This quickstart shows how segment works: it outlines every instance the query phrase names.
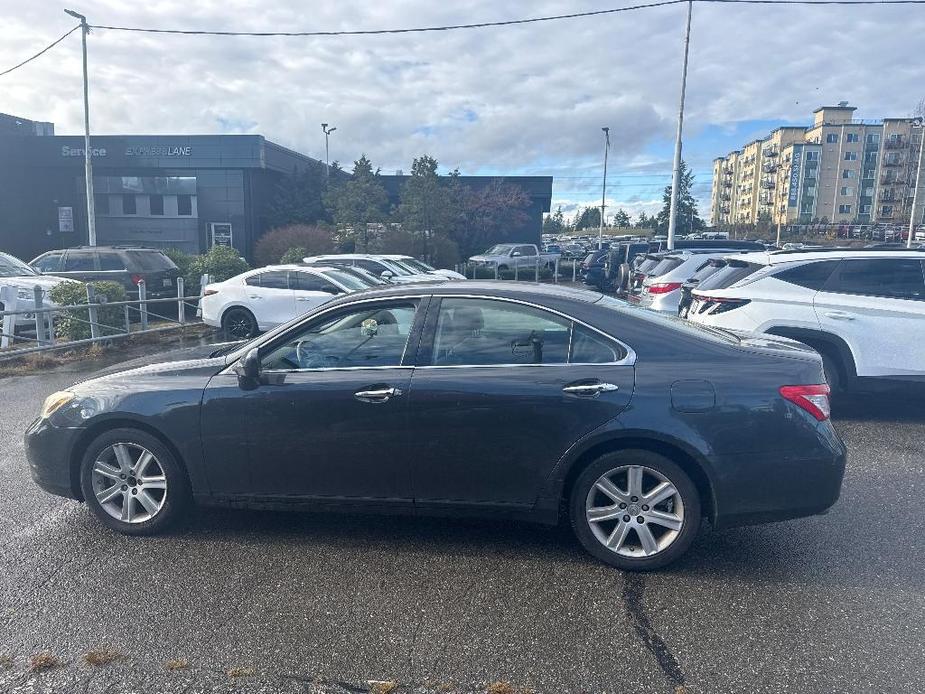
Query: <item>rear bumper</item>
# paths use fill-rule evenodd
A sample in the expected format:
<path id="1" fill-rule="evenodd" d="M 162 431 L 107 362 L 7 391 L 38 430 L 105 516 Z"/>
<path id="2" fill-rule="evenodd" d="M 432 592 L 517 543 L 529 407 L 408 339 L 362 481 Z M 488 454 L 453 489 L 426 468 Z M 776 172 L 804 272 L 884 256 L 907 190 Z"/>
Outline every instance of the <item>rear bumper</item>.
<path id="1" fill-rule="evenodd" d="M 818 448 L 800 455 L 777 452 L 761 452 L 744 455 L 718 457 L 716 461 L 717 478 L 714 482 L 716 503 L 714 526 L 720 528 L 779 521 L 825 513 L 839 499 L 847 458 L 847 450 L 829 421 L 818 424 Z"/>
<path id="2" fill-rule="evenodd" d="M 74 449 L 83 429 L 55 427 L 46 420 L 36 419 L 29 427 L 24 436 L 25 450 L 31 476 L 37 485 L 49 493 L 73 499 L 80 499 L 79 491 L 75 487 L 71 474 L 71 462 Z"/>

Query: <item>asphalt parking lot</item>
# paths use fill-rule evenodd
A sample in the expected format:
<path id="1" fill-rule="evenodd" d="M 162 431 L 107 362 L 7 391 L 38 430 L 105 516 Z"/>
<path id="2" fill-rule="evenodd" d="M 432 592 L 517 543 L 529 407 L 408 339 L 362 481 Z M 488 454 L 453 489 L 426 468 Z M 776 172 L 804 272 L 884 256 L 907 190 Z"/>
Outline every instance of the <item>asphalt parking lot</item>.
<path id="1" fill-rule="evenodd" d="M 44 494 L 30 482 L 20 437 L 47 394 L 72 383 L 87 366 L 73 365 L 39 374 L 0 378 L 0 682 L 2 692 L 387 692 L 448 692 L 520 692 L 922 692 L 925 678 L 925 395 L 912 391 L 848 397 L 835 404 L 835 421 L 851 452 L 842 498 L 829 515 L 767 526 L 703 532 L 688 555 L 669 570 L 644 576 L 620 574 L 585 555 L 566 531 L 512 523 L 200 510 L 186 526 L 166 538 L 132 539 L 106 532 L 80 504 Z M 46 651 L 57 664 L 43 671 L 30 671 L 30 657 Z M 108 664 L 89 665 L 83 655 L 97 651 Z"/>

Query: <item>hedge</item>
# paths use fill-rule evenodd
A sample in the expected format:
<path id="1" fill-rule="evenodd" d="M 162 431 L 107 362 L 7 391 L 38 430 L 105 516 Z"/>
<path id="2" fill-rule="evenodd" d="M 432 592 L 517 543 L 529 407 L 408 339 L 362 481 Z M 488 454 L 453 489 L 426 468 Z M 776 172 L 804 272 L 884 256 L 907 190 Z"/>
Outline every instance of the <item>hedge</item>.
<path id="1" fill-rule="evenodd" d="M 49 294 L 51 301 L 60 306 L 78 306 L 87 304 L 87 284 L 94 288 L 97 303 L 108 301 L 113 302 L 124 301 L 126 297 L 124 288 L 119 283 L 108 281 L 100 281 L 85 283 L 73 281 L 65 281 L 53 287 Z M 55 336 L 68 340 L 77 340 L 91 338 L 88 308 L 55 311 Z M 106 306 L 97 308 L 97 321 L 100 325 L 99 335 L 104 336 L 124 333 L 124 310 L 122 306 Z"/>

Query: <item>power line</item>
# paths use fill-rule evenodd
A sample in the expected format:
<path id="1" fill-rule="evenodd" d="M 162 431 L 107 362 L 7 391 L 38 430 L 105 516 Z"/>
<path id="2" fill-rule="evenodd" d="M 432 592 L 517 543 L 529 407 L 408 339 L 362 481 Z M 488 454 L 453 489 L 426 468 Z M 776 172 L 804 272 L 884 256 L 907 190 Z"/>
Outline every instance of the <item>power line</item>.
<path id="1" fill-rule="evenodd" d="M 91 24 L 92 29 L 144 33 L 201 36 L 256 37 L 314 37 L 359 36 L 417 33 L 490 28 L 583 18 L 620 13 L 686 3 L 688 0 L 663 0 L 656 2 L 584 12 L 489 22 L 407 28 L 363 30 L 311 31 L 270 31 L 264 32 L 246 31 L 165 29 Z M 730 4 L 792 5 L 918 5 L 925 4 L 925 0 L 692 0 L 697 3 Z"/>
<path id="2" fill-rule="evenodd" d="M 78 24 L 56 40 L 34 55 L 28 58 L 20 63 L 0 72 L 0 77 L 10 73 L 36 59 L 64 40 L 66 38 L 72 33 L 82 26 Z"/>

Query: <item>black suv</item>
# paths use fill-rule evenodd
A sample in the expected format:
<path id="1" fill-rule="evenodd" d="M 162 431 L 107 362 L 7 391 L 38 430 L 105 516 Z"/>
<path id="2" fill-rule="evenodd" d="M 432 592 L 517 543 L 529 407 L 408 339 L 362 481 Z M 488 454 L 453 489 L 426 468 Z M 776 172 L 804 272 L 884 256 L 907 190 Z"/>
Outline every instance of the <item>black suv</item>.
<path id="1" fill-rule="evenodd" d="M 130 300 L 138 297 L 138 282 L 145 280 L 146 297 L 150 299 L 177 296 L 177 282 L 180 272 L 171 259 L 158 249 L 124 246 L 97 246 L 93 247 L 80 247 L 49 251 L 32 260 L 29 264 L 38 272 L 83 281 L 114 281 L 123 285 Z"/>

